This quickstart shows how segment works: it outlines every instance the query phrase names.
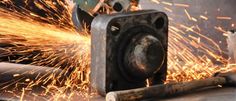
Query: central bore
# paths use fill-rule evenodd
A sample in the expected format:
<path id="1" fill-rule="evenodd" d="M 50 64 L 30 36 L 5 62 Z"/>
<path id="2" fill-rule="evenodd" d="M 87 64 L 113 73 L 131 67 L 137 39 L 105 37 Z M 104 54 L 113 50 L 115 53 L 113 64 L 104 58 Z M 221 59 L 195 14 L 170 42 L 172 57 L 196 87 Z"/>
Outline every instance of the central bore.
<path id="1" fill-rule="evenodd" d="M 145 79 L 152 76 L 155 72 L 159 70 L 163 64 L 163 62 L 165 58 L 165 52 L 160 41 L 155 37 L 151 35 L 146 35 L 142 36 L 137 36 L 132 39 L 125 54 L 125 60 L 126 68 L 129 72 L 133 76 L 140 79 Z"/>

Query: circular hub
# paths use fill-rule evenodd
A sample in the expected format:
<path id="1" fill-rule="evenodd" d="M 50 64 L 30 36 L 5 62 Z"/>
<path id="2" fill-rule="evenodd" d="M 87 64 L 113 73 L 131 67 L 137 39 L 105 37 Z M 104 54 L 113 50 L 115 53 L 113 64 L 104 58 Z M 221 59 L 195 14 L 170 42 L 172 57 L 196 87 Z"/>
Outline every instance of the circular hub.
<path id="1" fill-rule="evenodd" d="M 133 38 L 127 48 L 125 52 L 125 56 L 124 59 L 126 69 L 133 77 L 141 79 L 145 79 L 151 77 L 154 73 L 160 69 L 162 65 L 165 58 L 165 52 L 160 41 L 155 37 L 151 35 L 147 34 L 141 34 L 134 37 Z"/>

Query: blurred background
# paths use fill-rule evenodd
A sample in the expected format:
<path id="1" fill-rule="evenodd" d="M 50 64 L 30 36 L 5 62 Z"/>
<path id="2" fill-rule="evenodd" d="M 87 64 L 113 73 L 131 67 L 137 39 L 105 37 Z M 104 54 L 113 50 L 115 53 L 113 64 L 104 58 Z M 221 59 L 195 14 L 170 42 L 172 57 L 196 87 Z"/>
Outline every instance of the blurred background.
<path id="1" fill-rule="evenodd" d="M 213 40 L 219 45 L 223 52 L 217 52 L 218 54 L 223 56 L 223 57 L 227 58 L 227 45 L 226 40 L 227 36 L 223 35 L 224 31 L 233 30 L 231 29 L 236 29 L 235 22 L 236 24 L 236 10 L 235 6 L 236 2 L 235 0 L 159 0 L 161 1 L 155 0 L 141 0 L 141 8 L 146 9 L 154 9 L 165 12 L 169 16 L 170 20 L 170 24 L 171 26 L 175 26 L 176 25 L 172 23 L 179 23 L 184 24 L 187 26 L 195 26 L 199 27 L 201 34 Z M 204 54 L 199 49 L 195 49 L 194 53 L 197 53 L 194 55 L 200 55 Z M 203 37 L 201 41 L 207 44 L 208 41 L 204 40 L 204 38 Z M 218 51 L 215 47 L 211 47 L 212 51 Z M 193 18 L 193 19 L 188 18 L 188 16 L 186 12 L 190 15 L 189 16 Z M 220 63 L 216 61 L 214 61 L 214 58 L 210 58 L 216 63 Z M 189 35 L 193 35 L 193 33 L 189 32 L 188 33 Z M 184 37 L 187 38 L 189 37 Z"/>

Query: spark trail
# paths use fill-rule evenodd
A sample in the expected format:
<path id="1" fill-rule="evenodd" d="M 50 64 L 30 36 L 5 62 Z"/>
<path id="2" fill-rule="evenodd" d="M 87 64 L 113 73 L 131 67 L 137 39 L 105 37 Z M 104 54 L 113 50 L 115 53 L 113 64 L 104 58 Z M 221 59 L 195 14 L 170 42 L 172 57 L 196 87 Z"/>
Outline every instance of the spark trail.
<path id="1" fill-rule="evenodd" d="M 190 8 L 195 5 L 180 3 L 176 1 L 174 2 L 168 2 L 168 0 L 150 0 L 158 6 L 157 8 L 162 10 L 168 14 L 170 22 L 169 31 L 169 43 L 168 60 L 168 71 L 167 82 L 175 82 L 190 81 L 196 79 L 203 79 L 211 76 L 215 73 L 221 71 L 226 71 L 230 70 L 234 67 L 232 64 L 228 64 L 228 59 L 223 56 L 226 52 L 220 48 L 219 43 L 211 37 L 208 37 L 206 31 L 203 31 L 202 27 L 205 27 L 198 23 L 202 22 L 209 23 L 209 22 L 219 20 L 215 15 L 209 15 L 205 12 L 209 12 L 207 10 L 198 15 Z M 209 30 L 211 26 L 215 26 L 215 30 L 209 31 L 207 32 L 215 32 L 219 31 L 221 35 L 221 33 L 225 33 L 227 30 L 216 26 L 224 26 L 222 25 L 214 25 L 214 23 L 210 23 L 212 24 L 207 26 Z M 221 63 L 216 66 L 215 61 Z M 222 40 L 226 39 L 226 37 L 221 37 Z M 214 33 L 216 37 L 218 33 Z"/>
<path id="2" fill-rule="evenodd" d="M 49 86 L 45 87 L 45 91 L 40 95 L 51 95 L 50 99 L 55 100 L 61 99 L 61 97 L 67 95 L 66 92 L 74 90 L 80 91 L 84 91 L 83 95 L 87 93 L 89 82 L 89 78 L 90 52 L 90 35 L 82 35 L 78 34 L 70 24 L 68 21 L 66 25 L 60 24 L 59 25 L 56 23 L 62 23 L 67 21 L 62 20 L 58 20 L 50 19 L 50 17 L 42 17 L 35 15 L 28 11 L 17 11 L 17 7 L 14 9 L 5 9 L 0 8 L 0 57 L 3 61 L 7 61 L 15 63 L 19 63 L 30 64 L 40 66 L 45 66 L 64 69 L 64 72 L 71 72 L 69 76 L 64 82 L 63 87 L 58 87 L 52 82 Z M 47 81 L 39 79 L 34 81 L 26 80 L 28 83 L 27 87 L 31 87 L 38 84 L 40 82 L 46 83 Z M 19 85 L 23 82 L 16 82 L 16 84 L 1 85 L 1 87 L 6 88 L 12 85 Z M 51 76 L 46 79 L 50 79 L 56 81 L 57 79 Z M 63 16 L 67 18 L 70 18 L 70 16 Z M 70 97 L 75 93 L 70 93 Z M 17 74 L 12 75 L 17 77 Z M 11 10 L 16 10 L 12 12 L 10 12 Z M 3 88 L 1 91 L 5 91 Z M 5 1 L 8 3 L 10 1 Z"/>

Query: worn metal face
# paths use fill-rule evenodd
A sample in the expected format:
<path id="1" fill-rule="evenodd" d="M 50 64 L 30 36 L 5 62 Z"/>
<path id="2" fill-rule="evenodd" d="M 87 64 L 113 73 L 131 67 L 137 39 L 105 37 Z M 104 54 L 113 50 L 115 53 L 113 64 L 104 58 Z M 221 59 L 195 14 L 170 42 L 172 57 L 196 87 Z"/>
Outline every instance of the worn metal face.
<path id="1" fill-rule="evenodd" d="M 109 15 L 100 15 L 95 18 L 92 23 L 91 29 L 92 39 L 92 52 L 91 77 L 91 81 L 92 85 L 100 94 L 104 95 L 110 91 L 130 89 L 134 88 L 143 87 L 147 85 L 146 81 L 148 80 L 151 85 L 162 83 L 164 82 L 167 73 L 167 61 L 168 27 L 168 18 L 163 12 L 159 12 L 154 10 L 148 10 L 146 11 L 142 11 L 126 13 L 120 13 Z"/>

